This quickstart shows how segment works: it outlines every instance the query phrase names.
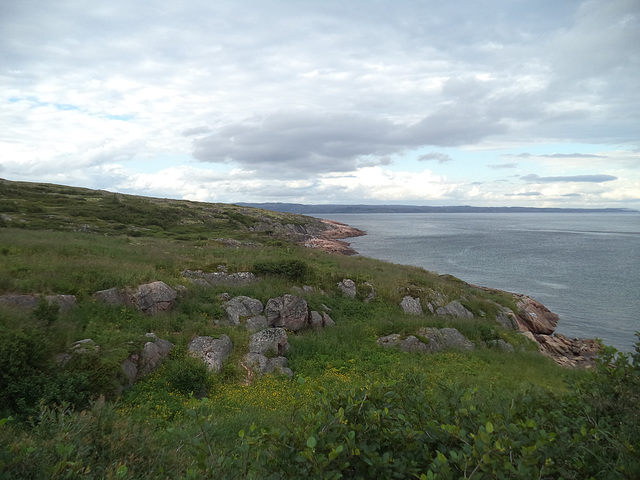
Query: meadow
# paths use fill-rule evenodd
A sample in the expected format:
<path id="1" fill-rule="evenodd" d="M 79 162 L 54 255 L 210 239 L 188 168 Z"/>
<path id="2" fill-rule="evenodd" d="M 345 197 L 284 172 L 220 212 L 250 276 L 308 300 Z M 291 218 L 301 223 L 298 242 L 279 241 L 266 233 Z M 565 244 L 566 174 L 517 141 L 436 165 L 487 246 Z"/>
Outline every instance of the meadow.
<path id="1" fill-rule="evenodd" d="M 227 205 L 144 198 L 61 186 L 1 181 L 0 190 L 0 294 L 73 294 L 79 301 L 71 311 L 61 312 L 43 302 L 33 311 L 0 307 L 0 478 L 301 478 L 594 478 L 640 478 L 640 352 L 626 356 L 606 347 L 596 367 L 589 371 L 563 369 L 538 353 L 537 347 L 513 330 L 505 330 L 494 320 L 499 305 L 516 309 L 512 297 L 473 288 L 453 277 L 366 258 L 335 255 L 300 246 L 279 231 L 252 228 L 263 221 L 301 226 L 316 220 L 305 217 Z M 328 307 L 336 327 L 289 333 L 289 365 L 295 377 L 264 375 L 247 384 L 240 360 L 247 351 L 248 330 L 225 325 L 221 294 L 244 295 L 263 301 L 291 292 L 304 297 L 312 311 Z M 92 294 L 111 287 L 126 288 L 159 279 L 172 287 L 186 286 L 173 310 L 150 317 L 133 308 L 96 303 Z M 379 347 L 376 338 L 393 333 L 412 334 L 421 326 L 455 327 L 478 346 L 473 352 L 447 351 L 426 355 Z M 129 389 L 117 393 L 124 380 L 119 364 L 140 348 L 148 331 L 176 344 L 168 360 Z M 397 307 L 404 295 L 427 296 L 435 292 L 460 301 L 478 316 L 472 321 L 430 315 L 410 316 Z M 235 347 L 222 372 L 213 374 L 187 353 L 187 344 L 195 335 L 229 336 Z M 261 280 L 250 285 L 205 287 L 193 285 L 180 273 L 187 269 L 215 272 L 221 264 L 230 272 L 253 271 Z M 74 341 L 91 337 L 101 348 L 63 366 L 54 359 Z M 347 277 L 357 282 L 357 298 L 343 296 L 336 284 Z M 481 342 L 500 338 L 515 346 L 514 353 L 483 347 Z M 365 303 L 369 283 L 375 287 L 376 300 Z"/>

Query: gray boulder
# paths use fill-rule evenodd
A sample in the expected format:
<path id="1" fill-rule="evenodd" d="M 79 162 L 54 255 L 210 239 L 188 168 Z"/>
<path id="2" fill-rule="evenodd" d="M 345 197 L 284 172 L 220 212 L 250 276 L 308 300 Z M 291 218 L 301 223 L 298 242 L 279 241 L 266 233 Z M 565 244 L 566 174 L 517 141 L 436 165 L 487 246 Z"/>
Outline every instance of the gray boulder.
<path id="1" fill-rule="evenodd" d="M 427 344 L 423 343 L 415 336 L 411 335 L 401 342 L 399 345 L 400 350 L 406 352 L 421 352 L 425 353 L 429 351 Z"/>
<path id="2" fill-rule="evenodd" d="M 93 297 L 95 300 L 103 302 L 110 305 L 131 305 L 131 299 L 123 290 L 116 288 L 111 288 L 106 290 L 102 290 L 94 293 Z"/>
<path id="3" fill-rule="evenodd" d="M 285 328 L 269 328 L 255 333 L 250 336 L 249 347 L 249 352 L 269 356 L 284 356 L 288 351 L 290 347 L 287 340 L 287 334 Z"/>
<path id="4" fill-rule="evenodd" d="M 501 350 L 507 353 L 514 353 L 515 351 L 514 346 L 511 344 L 501 339 L 496 339 L 498 340 L 490 340 L 486 342 L 487 346 L 491 348 L 496 348 Z"/>
<path id="5" fill-rule="evenodd" d="M 435 310 L 438 315 L 448 315 L 456 317 L 469 318 L 474 318 L 473 313 L 464 307 L 460 302 L 456 300 L 444 306 L 440 307 Z"/>
<path id="6" fill-rule="evenodd" d="M 331 327 L 336 325 L 334 320 L 325 312 L 324 313 L 323 311 L 322 316 L 323 327 Z"/>
<path id="7" fill-rule="evenodd" d="M 322 328 L 323 326 L 323 318 L 321 314 L 319 312 L 315 311 L 311 311 L 309 322 L 310 327 L 315 329 Z"/>
<path id="8" fill-rule="evenodd" d="M 512 310 L 503 306 L 496 316 L 496 320 L 503 328 L 511 330 L 517 330 L 518 325 Z"/>
<path id="9" fill-rule="evenodd" d="M 410 296 L 405 296 L 401 302 L 400 305 L 404 312 L 413 315 L 423 315 L 423 310 L 420 302 L 420 298 L 414 298 Z"/>
<path id="10" fill-rule="evenodd" d="M 243 364 L 247 368 L 262 375 L 275 372 L 286 375 L 293 378 L 293 371 L 288 366 L 288 361 L 285 357 L 281 356 L 269 358 L 262 354 L 250 352 L 245 356 Z"/>
<path id="11" fill-rule="evenodd" d="M 228 301 L 223 304 L 223 307 L 226 311 L 229 323 L 236 326 L 240 324 L 241 317 L 254 317 L 262 313 L 264 309 L 263 305 L 259 300 L 244 296 L 237 296 Z"/>
<path id="12" fill-rule="evenodd" d="M 391 334 L 377 339 L 377 343 L 381 346 L 386 348 L 395 347 L 399 345 L 401 336 L 400 334 Z"/>
<path id="13" fill-rule="evenodd" d="M 150 314 L 155 314 L 169 310 L 174 304 L 177 297 L 177 292 L 163 282 L 158 281 L 147 284 L 140 285 L 133 296 L 133 301 L 142 312 Z"/>
<path id="14" fill-rule="evenodd" d="M 356 298 L 356 285 L 354 281 L 350 279 L 343 279 L 343 281 L 338 283 L 339 288 L 345 296 L 352 298 Z"/>
<path id="15" fill-rule="evenodd" d="M 369 303 L 377 298 L 377 295 L 375 290 L 373 286 L 370 282 L 365 282 L 366 287 L 367 285 L 371 290 L 367 296 L 364 300 L 365 303 Z"/>
<path id="16" fill-rule="evenodd" d="M 309 315 L 307 302 L 303 298 L 287 294 L 281 297 L 273 298 L 268 301 L 265 308 L 268 324 L 273 327 L 282 327 L 294 331 L 299 330 L 308 325 Z"/>
<path id="17" fill-rule="evenodd" d="M 268 323 L 266 317 L 262 315 L 259 315 L 254 317 L 247 319 L 246 324 L 246 328 L 251 332 L 256 332 L 264 329 L 268 327 Z"/>
<path id="18" fill-rule="evenodd" d="M 174 348 L 174 344 L 166 340 L 157 338 L 156 334 L 148 334 L 146 336 L 152 340 L 144 344 L 143 349 L 138 358 L 138 375 L 141 376 L 145 375 L 157 369 L 169 355 L 170 351 Z"/>
<path id="19" fill-rule="evenodd" d="M 215 339 L 209 336 L 200 336 L 193 339 L 188 346 L 188 352 L 195 357 L 201 359 L 207 366 L 211 370 L 215 372 L 221 371 L 223 367 L 223 363 L 230 355 L 233 349 L 233 345 L 229 337 L 223 334 L 220 338 Z"/>
<path id="20" fill-rule="evenodd" d="M 444 328 L 440 329 L 427 327 L 424 327 L 419 330 L 418 334 L 428 340 L 427 347 L 427 351 L 432 352 L 448 349 L 469 350 L 475 349 L 475 344 L 464 337 L 457 329 L 451 328 Z"/>

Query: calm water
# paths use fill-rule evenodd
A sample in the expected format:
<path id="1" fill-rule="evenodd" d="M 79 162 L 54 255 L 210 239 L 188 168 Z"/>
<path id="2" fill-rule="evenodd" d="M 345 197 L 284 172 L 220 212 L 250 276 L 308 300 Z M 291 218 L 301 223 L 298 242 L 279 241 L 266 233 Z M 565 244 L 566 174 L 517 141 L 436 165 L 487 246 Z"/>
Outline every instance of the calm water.
<path id="1" fill-rule="evenodd" d="M 451 274 L 470 283 L 526 294 L 539 301 L 561 318 L 556 332 L 572 337 L 600 338 L 607 344 L 629 352 L 636 340 L 634 332 L 640 329 L 640 214 L 555 214 L 549 213 L 439 214 L 329 214 L 317 216 L 333 219 L 367 231 L 369 235 L 348 240 L 361 255 L 398 263 L 417 266 L 442 274 Z"/>

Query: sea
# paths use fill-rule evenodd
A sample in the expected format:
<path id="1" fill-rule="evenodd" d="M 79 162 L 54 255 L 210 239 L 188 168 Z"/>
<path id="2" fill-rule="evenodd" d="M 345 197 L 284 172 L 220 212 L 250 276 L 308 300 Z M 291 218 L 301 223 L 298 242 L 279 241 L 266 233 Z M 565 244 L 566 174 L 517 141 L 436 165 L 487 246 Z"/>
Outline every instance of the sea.
<path id="1" fill-rule="evenodd" d="M 335 220 L 366 231 L 366 236 L 347 239 L 360 255 L 401 264 L 417 266 L 436 273 L 453 275 L 468 283 L 529 295 L 560 316 L 556 332 L 572 338 L 597 338 L 621 351 L 632 352 L 638 339 L 634 333 L 640 330 L 640 213 L 467 213 L 313 214 L 318 217 Z"/>

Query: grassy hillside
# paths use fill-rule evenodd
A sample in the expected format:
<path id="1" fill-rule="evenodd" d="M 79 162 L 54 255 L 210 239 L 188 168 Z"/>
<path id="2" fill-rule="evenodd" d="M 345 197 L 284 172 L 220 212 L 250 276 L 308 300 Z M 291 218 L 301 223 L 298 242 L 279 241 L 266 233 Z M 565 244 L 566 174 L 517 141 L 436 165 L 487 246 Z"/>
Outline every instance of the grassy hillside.
<path id="1" fill-rule="evenodd" d="M 79 298 L 76 307 L 63 313 L 42 302 L 33 310 L 0 307 L 0 478 L 384 478 L 636 478 L 640 477 L 639 357 L 617 357 L 608 349 L 599 367 L 591 372 L 561 369 L 516 332 L 502 329 L 494 319 L 500 305 L 515 309 L 511 296 L 476 289 L 450 276 L 440 276 L 421 269 L 363 258 L 333 255 L 296 245 L 296 231 L 321 229 L 316 219 L 235 206 L 148 198 L 60 186 L 0 181 L 0 294 L 71 294 Z M 305 298 L 311 310 L 329 309 L 335 328 L 289 332 L 289 365 L 295 377 L 268 375 L 249 381 L 239 361 L 247 351 L 248 330 L 225 325 L 221 294 L 246 295 L 262 302 L 292 292 Z M 456 328 L 479 346 L 473 352 L 447 351 L 428 355 L 381 348 L 376 338 L 394 333 L 410 336 L 423 326 Z M 105 305 L 91 298 L 99 290 L 131 287 L 158 280 L 182 291 L 174 309 L 152 317 L 129 307 Z M 164 365 L 119 395 L 116 387 L 123 383 L 120 363 L 141 347 L 150 331 L 176 345 Z M 397 306 L 406 294 L 424 298 L 439 294 L 460 301 L 478 316 L 472 321 L 431 315 L 409 316 Z M 228 334 L 235 347 L 222 372 L 213 375 L 185 352 L 190 339 L 198 335 L 217 337 Z M 204 287 L 194 285 L 181 275 L 185 269 L 215 272 L 221 264 L 230 272 L 262 271 L 261 280 L 251 285 Z M 54 359 L 77 340 L 92 338 L 100 349 L 64 365 Z M 480 342 L 500 338 L 515 346 L 515 354 L 482 347 Z M 344 297 L 336 284 L 347 277 L 357 282 L 357 298 Z M 367 304 L 368 282 L 375 287 L 377 298 Z M 295 272 L 275 267 L 302 264 Z"/>

